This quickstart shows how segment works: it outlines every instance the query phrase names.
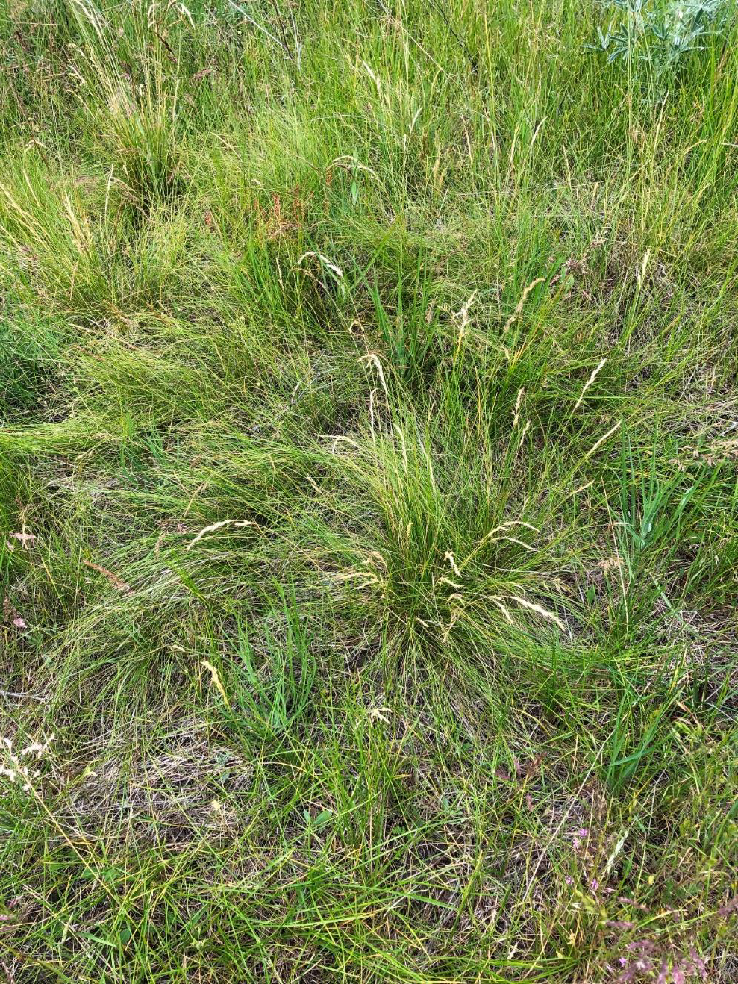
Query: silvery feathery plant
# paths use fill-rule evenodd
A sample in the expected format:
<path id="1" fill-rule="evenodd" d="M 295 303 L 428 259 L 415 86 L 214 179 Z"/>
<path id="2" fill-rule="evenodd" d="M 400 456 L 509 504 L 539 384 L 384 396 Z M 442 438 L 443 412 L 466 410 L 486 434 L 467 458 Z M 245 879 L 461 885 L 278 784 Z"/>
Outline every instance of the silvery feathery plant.
<path id="1" fill-rule="evenodd" d="M 736 0 L 605 0 L 605 6 L 611 10 L 613 15 L 607 30 L 598 27 L 598 42 L 590 47 L 605 53 L 609 62 L 630 61 L 634 69 L 643 68 L 660 92 L 670 82 L 691 53 L 704 48 L 707 38 L 726 32 L 736 10 Z"/>

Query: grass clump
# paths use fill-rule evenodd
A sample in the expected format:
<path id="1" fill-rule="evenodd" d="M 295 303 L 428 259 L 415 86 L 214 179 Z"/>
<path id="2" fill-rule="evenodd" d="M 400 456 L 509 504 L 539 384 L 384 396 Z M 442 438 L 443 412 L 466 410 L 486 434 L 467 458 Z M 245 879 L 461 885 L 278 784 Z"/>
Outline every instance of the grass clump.
<path id="1" fill-rule="evenodd" d="M 736 977 L 738 554 L 735 132 L 738 49 L 730 4 L 622 4 L 605 42 L 611 62 L 590 51 L 604 13 L 597 3 L 397 3 L 114 4 L 48 0 L 0 4 L 0 456 L 0 976 L 15 982 L 70 981 L 623 982 L 733 981 Z"/>

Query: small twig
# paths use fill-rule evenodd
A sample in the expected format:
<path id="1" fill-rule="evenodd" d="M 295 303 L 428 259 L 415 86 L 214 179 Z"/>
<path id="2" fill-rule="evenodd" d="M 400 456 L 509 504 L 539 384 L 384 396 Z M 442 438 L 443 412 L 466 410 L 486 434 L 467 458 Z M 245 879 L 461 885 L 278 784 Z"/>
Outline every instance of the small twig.
<path id="1" fill-rule="evenodd" d="M 48 703 L 48 698 L 35 695 L 34 694 L 26 693 L 13 692 L 5 690 L 0 690 L 0 696 L 21 699 L 28 699 L 37 701 L 43 703 Z"/>
<path id="2" fill-rule="evenodd" d="M 452 25 L 448 16 L 442 5 L 435 0 L 430 0 L 431 5 L 435 8 L 442 18 L 448 31 L 455 39 L 469 61 L 474 71 L 477 71 L 477 60 L 472 53 L 466 43 Z"/>
<path id="3" fill-rule="evenodd" d="M 276 36 L 260 23 L 253 18 L 238 4 L 233 0 L 229 0 L 230 6 L 245 18 L 244 19 L 267 36 L 271 40 L 279 46 L 288 57 L 292 57 L 288 48 L 281 39 Z"/>

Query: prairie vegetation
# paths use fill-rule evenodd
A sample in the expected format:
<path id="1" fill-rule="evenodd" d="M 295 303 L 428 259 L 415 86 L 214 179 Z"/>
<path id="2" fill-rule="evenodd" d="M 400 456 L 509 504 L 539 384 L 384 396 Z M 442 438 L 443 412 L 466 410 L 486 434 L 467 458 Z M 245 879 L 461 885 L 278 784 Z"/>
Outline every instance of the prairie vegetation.
<path id="1" fill-rule="evenodd" d="M 732 3 L 595 3 L 590 0 L 259 0 L 168 3 L 0 0 L 0 974 L 9 982 L 333 982 L 735 982 L 738 978 L 738 388 L 738 40 Z"/>

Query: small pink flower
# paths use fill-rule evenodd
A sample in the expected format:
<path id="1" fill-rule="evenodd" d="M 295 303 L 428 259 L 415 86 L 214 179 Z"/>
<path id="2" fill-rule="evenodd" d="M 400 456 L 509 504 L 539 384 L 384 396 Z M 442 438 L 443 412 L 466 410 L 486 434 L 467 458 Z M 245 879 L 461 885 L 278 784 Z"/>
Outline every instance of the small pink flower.
<path id="1" fill-rule="evenodd" d="M 599 887 L 599 883 L 597 879 L 593 878 L 589 883 L 590 887 L 593 892 L 596 892 Z"/>
<path id="2" fill-rule="evenodd" d="M 25 621 L 21 616 L 17 616 L 13 618 L 12 623 L 15 627 L 23 629 L 28 627 Z"/>
<path id="3" fill-rule="evenodd" d="M 732 898 L 723 906 L 718 910 L 719 915 L 726 917 L 735 911 L 738 911 L 738 895 Z"/>

